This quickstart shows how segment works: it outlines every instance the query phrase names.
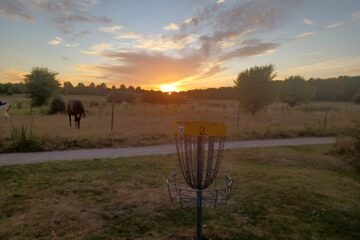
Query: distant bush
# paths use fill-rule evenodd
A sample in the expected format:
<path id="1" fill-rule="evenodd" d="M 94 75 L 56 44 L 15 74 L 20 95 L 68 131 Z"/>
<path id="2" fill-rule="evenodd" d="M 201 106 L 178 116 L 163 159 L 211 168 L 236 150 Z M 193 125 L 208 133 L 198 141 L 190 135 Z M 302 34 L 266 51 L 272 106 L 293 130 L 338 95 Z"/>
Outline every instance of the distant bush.
<path id="1" fill-rule="evenodd" d="M 300 76 L 291 76 L 287 78 L 286 78 L 281 89 L 280 94 L 280 99 L 291 107 L 292 107 L 311 101 L 315 93 L 315 88 L 310 86 L 304 78 Z"/>
<path id="2" fill-rule="evenodd" d="M 136 96 L 133 92 L 127 91 L 121 91 L 119 92 L 110 94 L 109 96 L 108 94 L 107 101 L 110 102 L 120 103 L 124 102 L 131 103 L 136 103 Z"/>
<path id="3" fill-rule="evenodd" d="M 60 96 L 56 96 L 58 97 L 54 97 L 50 105 L 49 114 L 52 114 L 61 113 L 65 112 L 66 108 L 65 102 L 63 100 Z"/>
<path id="4" fill-rule="evenodd" d="M 185 98 L 177 93 L 172 93 L 170 94 L 157 91 L 151 91 L 146 93 L 145 93 L 142 98 L 142 102 L 146 103 L 157 104 L 185 104 L 186 102 Z"/>

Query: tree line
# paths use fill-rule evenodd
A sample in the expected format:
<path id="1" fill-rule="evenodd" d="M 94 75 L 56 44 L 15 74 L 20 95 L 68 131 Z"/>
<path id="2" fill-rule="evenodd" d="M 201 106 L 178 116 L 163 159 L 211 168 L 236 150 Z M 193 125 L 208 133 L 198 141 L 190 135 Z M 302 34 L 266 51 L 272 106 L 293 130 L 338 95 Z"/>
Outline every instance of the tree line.
<path id="1" fill-rule="evenodd" d="M 257 111 L 273 101 L 281 101 L 286 103 L 290 106 L 295 106 L 302 103 L 310 101 L 348 101 L 360 102 L 360 76 L 340 76 L 336 78 L 328 78 L 324 79 L 316 78 L 311 78 L 306 81 L 302 76 L 291 76 L 282 81 L 278 80 L 274 80 L 276 76 L 274 65 L 266 65 L 264 66 L 256 66 L 240 72 L 235 80 L 233 87 L 227 87 L 200 89 L 189 90 L 177 93 L 168 94 L 160 91 L 144 90 L 140 87 L 126 86 L 123 84 L 118 87 L 114 86 L 110 87 L 103 83 L 97 85 L 93 83 L 86 85 L 82 83 L 75 85 L 68 81 L 61 86 L 58 80 L 56 79 L 57 73 L 45 68 L 37 67 L 32 69 L 31 73 L 24 75 L 24 83 L 0 83 L 0 94 L 17 94 L 21 93 L 30 95 L 33 105 L 41 105 L 47 102 L 50 97 L 58 94 L 73 95 L 98 95 L 107 96 L 108 101 L 121 102 L 144 102 L 158 104 L 178 104 L 185 103 L 187 98 L 197 99 L 237 100 L 241 102 L 244 109 L 252 113 Z"/>

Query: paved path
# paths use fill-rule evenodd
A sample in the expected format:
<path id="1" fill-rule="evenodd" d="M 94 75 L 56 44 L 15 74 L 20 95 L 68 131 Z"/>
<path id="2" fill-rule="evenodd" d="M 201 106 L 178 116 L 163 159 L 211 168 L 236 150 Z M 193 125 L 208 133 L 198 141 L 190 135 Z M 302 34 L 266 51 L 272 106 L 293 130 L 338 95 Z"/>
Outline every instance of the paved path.
<path id="1" fill-rule="evenodd" d="M 71 161 L 73 160 L 96 159 L 108 158 L 127 157 L 135 156 L 156 155 L 163 155 L 175 153 L 176 149 L 174 145 L 170 144 L 165 145 L 140 147 L 114 148 L 90 149 L 71 150 L 61 151 L 40 152 L 30 153 L 18 153 L 0 154 L 0 166 L 4 165 L 23 164 L 36 163 L 60 160 L 67 160 Z M 265 147 L 284 146 L 304 145 L 327 144 L 334 143 L 336 138 L 330 137 L 324 137 L 320 138 L 304 138 L 282 139 L 256 140 L 227 142 L 224 149 L 247 148 Z"/>

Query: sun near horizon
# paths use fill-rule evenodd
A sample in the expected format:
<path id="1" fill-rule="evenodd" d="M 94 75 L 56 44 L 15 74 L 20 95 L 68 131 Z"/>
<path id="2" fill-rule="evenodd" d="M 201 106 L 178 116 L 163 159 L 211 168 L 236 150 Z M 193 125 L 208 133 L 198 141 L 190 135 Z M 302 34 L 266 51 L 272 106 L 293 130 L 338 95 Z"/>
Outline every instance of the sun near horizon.
<path id="1" fill-rule="evenodd" d="M 161 86 L 160 84 L 160 89 L 162 92 L 171 94 L 173 92 L 179 92 L 180 90 L 176 85 L 172 84 L 162 84 Z"/>

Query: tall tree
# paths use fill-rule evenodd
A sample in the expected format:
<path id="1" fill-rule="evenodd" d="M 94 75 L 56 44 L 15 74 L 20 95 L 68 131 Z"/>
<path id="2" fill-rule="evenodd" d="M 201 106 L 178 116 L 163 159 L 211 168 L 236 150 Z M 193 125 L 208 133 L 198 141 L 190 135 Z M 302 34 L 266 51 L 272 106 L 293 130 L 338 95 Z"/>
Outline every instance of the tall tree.
<path id="1" fill-rule="evenodd" d="M 30 74 L 25 75 L 24 81 L 30 94 L 31 100 L 32 98 L 31 104 L 34 106 L 40 106 L 46 104 L 49 98 L 56 93 L 59 89 L 60 84 L 56 78 L 57 73 L 52 71 L 45 67 L 34 67 Z"/>
<path id="2" fill-rule="evenodd" d="M 126 90 L 126 86 L 123 84 L 121 84 L 120 87 L 121 90 Z"/>
<path id="3" fill-rule="evenodd" d="M 247 111 L 254 115 L 259 111 L 264 108 L 271 103 L 274 99 L 274 93 L 272 84 L 271 80 L 273 80 L 276 75 L 274 65 L 266 65 L 262 66 L 255 66 L 245 70 L 239 73 L 236 80 L 234 82 L 236 87 L 238 91 L 238 99 L 241 107 Z"/>
<path id="4" fill-rule="evenodd" d="M 290 106 L 293 107 L 302 103 L 309 102 L 313 97 L 315 93 L 315 88 L 310 86 L 305 80 L 304 78 L 298 75 L 294 76 L 291 76 L 285 79 L 282 88 L 280 92 L 280 100 L 286 103 Z"/>
<path id="5" fill-rule="evenodd" d="M 67 82 L 64 82 L 63 87 L 63 92 L 66 94 L 72 94 L 74 89 L 74 88 L 73 84 L 69 81 L 65 81 Z"/>

